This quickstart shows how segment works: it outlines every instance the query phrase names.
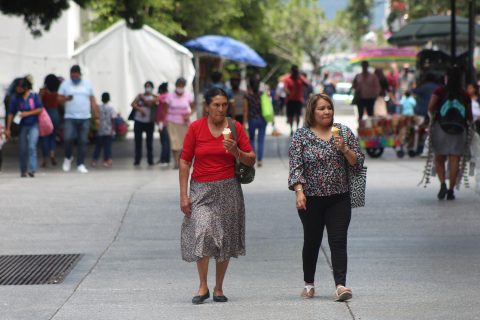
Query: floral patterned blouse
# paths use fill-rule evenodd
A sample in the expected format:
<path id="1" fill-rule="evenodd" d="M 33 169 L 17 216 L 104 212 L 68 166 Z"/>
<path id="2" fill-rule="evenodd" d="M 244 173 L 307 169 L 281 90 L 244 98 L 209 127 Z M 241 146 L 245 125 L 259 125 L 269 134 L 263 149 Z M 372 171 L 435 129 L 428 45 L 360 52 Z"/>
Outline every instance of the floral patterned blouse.
<path id="1" fill-rule="evenodd" d="M 296 184 L 302 184 L 305 196 L 327 196 L 337 194 L 347 193 L 349 189 L 346 170 L 346 163 L 349 165 L 343 154 L 335 147 L 333 136 L 327 141 L 318 138 L 312 130 L 308 128 L 300 128 L 295 133 L 290 144 L 289 151 L 289 171 L 288 186 L 291 191 Z M 360 150 L 357 138 L 349 128 L 340 124 L 335 123 L 334 126 L 347 131 L 347 147 L 356 154 L 357 162 L 353 167 L 354 170 L 360 170 L 363 166 L 365 156 Z"/>

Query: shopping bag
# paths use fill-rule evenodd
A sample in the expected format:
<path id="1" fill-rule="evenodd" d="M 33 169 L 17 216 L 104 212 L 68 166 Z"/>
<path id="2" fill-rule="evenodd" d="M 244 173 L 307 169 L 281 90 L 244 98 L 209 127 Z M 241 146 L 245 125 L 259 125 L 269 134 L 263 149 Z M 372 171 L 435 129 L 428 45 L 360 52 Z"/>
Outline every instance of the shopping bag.
<path id="1" fill-rule="evenodd" d="M 53 124 L 49 115 L 44 107 L 42 107 L 42 110 L 38 116 L 38 120 L 39 134 L 40 137 L 44 137 L 49 135 L 53 132 L 54 128 Z M 35 109 L 35 106 L 33 98 L 29 98 L 29 102 L 31 110 Z"/>
<path id="2" fill-rule="evenodd" d="M 44 109 L 43 107 L 41 112 L 38 116 L 39 134 L 40 137 L 44 137 L 49 135 L 53 133 L 54 127 L 50 117 L 45 108 Z"/>
<path id="3" fill-rule="evenodd" d="M 269 96 L 264 92 L 261 96 L 261 110 L 262 116 L 267 123 L 273 121 L 274 115 L 274 111 L 273 107 L 272 102 Z"/>

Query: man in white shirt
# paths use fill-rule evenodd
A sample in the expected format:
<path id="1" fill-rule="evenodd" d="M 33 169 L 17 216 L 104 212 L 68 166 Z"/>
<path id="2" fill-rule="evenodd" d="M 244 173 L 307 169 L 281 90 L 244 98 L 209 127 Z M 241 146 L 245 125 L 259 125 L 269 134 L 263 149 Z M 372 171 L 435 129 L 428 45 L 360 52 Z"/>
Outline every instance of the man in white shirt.
<path id="1" fill-rule="evenodd" d="M 73 65 L 70 70 L 70 79 L 64 81 L 61 85 L 58 92 L 59 94 L 58 99 L 59 103 L 65 104 L 64 141 L 64 149 L 65 157 L 62 168 L 66 172 L 70 171 L 73 158 L 72 153 L 74 140 L 77 139 L 77 171 L 81 173 L 89 173 L 84 164 L 86 154 L 88 133 L 90 126 L 90 119 L 93 113 L 97 127 L 99 127 L 99 115 L 97 106 L 90 82 L 81 78 L 81 68 L 77 65 Z"/>

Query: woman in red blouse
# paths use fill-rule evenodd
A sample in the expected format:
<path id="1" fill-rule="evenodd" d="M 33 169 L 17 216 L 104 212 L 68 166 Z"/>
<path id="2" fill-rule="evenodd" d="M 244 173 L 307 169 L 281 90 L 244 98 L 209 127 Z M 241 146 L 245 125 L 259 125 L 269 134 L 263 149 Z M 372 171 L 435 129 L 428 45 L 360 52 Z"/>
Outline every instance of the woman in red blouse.
<path id="1" fill-rule="evenodd" d="M 297 130 L 292 139 L 289 149 L 289 188 L 295 191 L 296 197 L 296 205 L 304 230 L 304 242 L 302 254 L 305 286 L 301 297 L 308 298 L 314 298 L 314 281 L 316 266 L 324 228 L 326 227 L 328 235 L 334 279 L 336 288 L 335 295 L 335 300 L 344 301 L 352 297 L 352 290 L 346 287 L 347 259 L 347 236 L 351 213 L 350 195 L 346 169 L 348 165 L 359 171 L 363 167 L 364 156 L 359 147 L 358 141 L 349 128 L 333 122 L 334 110 L 332 100 L 326 94 L 318 94 L 311 97 L 308 102 L 305 115 L 305 127 Z M 347 137 L 347 144 L 343 139 L 341 130 L 345 130 Z"/>
<path id="2" fill-rule="evenodd" d="M 228 301 L 223 292 L 223 281 L 230 258 L 245 254 L 245 207 L 241 186 L 235 177 L 234 166 L 236 158 L 246 165 L 251 166 L 255 165 L 255 156 L 244 130 L 240 122 L 235 122 L 237 137 L 236 142 L 231 137 L 225 140 L 222 131 L 229 126 L 226 116 L 228 106 L 227 95 L 222 89 L 212 88 L 205 95 L 207 116 L 192 123 L 188 130 L 183 145 L 179 168 L 180 188 L 180 203 L 181 209 L 185 216 L 182 226 L 181 239 L 182 258 L 188 262 L 197 262 L 197 268 L 200 280 L 198 294 L 191 301 L 195 304 L 200 304 L 210 297 L 207 281 L 208 266 L 210 257 L 216 258 L 216 281 L 213 293 L 213 299 L 217 302 L 224 302 Z M 190 193 L 187 193 L 190 171 L 193 162 L 193 169 L 190 185 Z"/>

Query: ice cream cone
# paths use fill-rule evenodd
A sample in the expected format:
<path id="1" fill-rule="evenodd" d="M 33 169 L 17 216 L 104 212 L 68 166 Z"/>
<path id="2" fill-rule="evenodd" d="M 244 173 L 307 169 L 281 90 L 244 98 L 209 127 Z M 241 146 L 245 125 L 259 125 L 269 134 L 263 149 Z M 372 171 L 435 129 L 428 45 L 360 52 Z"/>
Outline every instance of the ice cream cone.
<path id="1" fill-rule="evenodd" d="M 336 127 L 332 126 L 331 131 L 334 136 L 339 136 L 340 133 L 340 129 Z"/>
<path id="2" fill-rule="evenodd" d="M 222 134 L 224 138 L 225 139 L 229 139 L 231 132 L 232 131 L 228 128 L 224 128 L 223 132 L 222 130 Z"/>

